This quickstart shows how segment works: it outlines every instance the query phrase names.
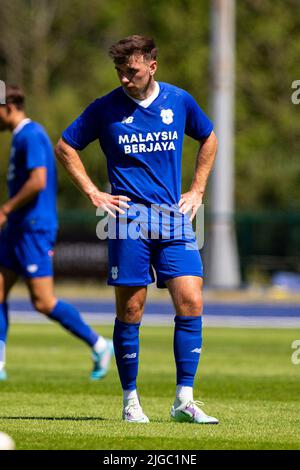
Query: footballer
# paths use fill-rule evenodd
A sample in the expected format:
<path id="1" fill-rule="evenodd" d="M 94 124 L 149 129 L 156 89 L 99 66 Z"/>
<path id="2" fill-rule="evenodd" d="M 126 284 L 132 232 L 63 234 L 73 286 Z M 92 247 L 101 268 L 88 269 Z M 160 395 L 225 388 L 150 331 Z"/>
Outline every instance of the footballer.
<path id="1" fill-rule="evenodd" d="M 125 38 L 112 45 L 109 51 L 121 86 L 92 102 L 83 112 L 63 133 L 56 147 L 56 156 L 80 190 L 86 195 L 95 207 L 99 207 L 120 221 L 126 216 L 128 222 L 136 206 L 150 212 L 154 205 L 170 206 L 170 210 L 183 217 L 188 231 L 193 229 L 187 213 L 192 221 L 201 205 L 208 177 L 213 165 L 217 147 L 217 141 L 211 122 L 188 92 L 173 85 L 154 80 L 157 67 L 157 49 L 153 40 L 139 35 L 134 35 Z M 139 332 L 145 304 L 148 285 L 156 279 L 157 287 L 168 287 L 175 309 L 174 352 L 177 373 L 175 399 L 171 411 L 171 418 L 178 422 L 188 422 L 200 424 L 218 424 L 218 419 L 204 413 L 200 407 L 201 403 L 194 399 L 193 388 L 202 345 L 202 300 L 203 268 L 195 236 L 192 240 L 184 233 L 179 237 L 173 237 L 171 228 L 169 238 L 160 236 L 160 225 L 156 219 L 158 233 L 153 237 L 145 237 L 122 236 L 109 238 L 109 273 L 108 284 L 114 286 L 116 301 L 116 315 L 113 340 L 116 360 L 123 392 L 123 420 L 133 423 L 148 423 L 149 419 L 142 408 L 137 390 L 137 380 L 139 360 Z M 109 180 L 111 184 L 111 194 L 100 191 L 87 174 L 78 152 L 97 139 L 106 157 Z M 188 192 L 181 194 L 181 172 L 183 139 L 185 134 L 200 142 L 193 180 Z M 148 220 L 156 218 L 151 214 Z"/>
<path id="2" fill-rule="evenodd" d="M 56 195 L 57 185 L 55 157 L 50 139 L 42 126 L 28 117 L 25 112 L 25 97 L 23 92 L 18 86 L 6 86 L 6 103 L 0 105 L 0 131 L 9 130 L 12 134 L 11 148 L 7 176 L 9 198 L 0 208 L 0 382 L 7 378 L 5 364 L 6 348 L 9 320 L 7 299 L 11 289 L 20 276 L 24 279 L 28 288 L 33 306 L 39 312 L 57 322 L 71 333 L 85 342 L 92 349 L 93 368 L 90 378 L 96 380 L 105 376 L 108 370 L 113 351 L 112 341 L 100 336 L 85 323 L 75 307 L 55 297 L 53 289 L 53 271 L 52 260 L 58 225 L 56 207 Z"/>

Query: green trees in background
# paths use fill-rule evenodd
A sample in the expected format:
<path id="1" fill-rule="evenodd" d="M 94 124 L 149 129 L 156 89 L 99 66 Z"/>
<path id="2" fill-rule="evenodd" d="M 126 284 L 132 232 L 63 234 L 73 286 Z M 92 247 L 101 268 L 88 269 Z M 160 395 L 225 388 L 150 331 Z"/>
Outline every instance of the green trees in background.
<path id="1" fill-rule="evenodd" d="M 237 29 L 236 112 L 236 168 L 237 178 L 236 183 L 237 207 L 241 209 L 294 210 L 300 208 L 300 149 L 299 128 L 300 106 L 293 105 L 291 101 L 291 83 L 300 76 L 299 66 L 300 48 L 300 2 L 296 0 L 288 0 L 284 2 L 277 0 L 248 0 L 243 2 L 237 1 Z"/>
<path id="2" fill-rule="evenodd" d="M 95 97 L 106 93 L 118 85 L 113 65 L 107 55 L 108 46 L 120 38 L 130 34 L 145 34 L 155 38 L 159 48 L 159 69 L 157 78 L 185 88 L 194 95 L 204 110 L 210 114 L 210 75 L 209 58 L 210 36 L 210 2 L 206 0 L 154 0 L 143 1 L 71 0 L 2 0 L 0 4 L 0 78 L 11 83 L 19 83 L 24 87 L 28 97 L 28 114 L 43 123 L 55 143 L 63 130 Z M 300 209 L 300 140 L 298 136 L 300 106 L 291 103 L 291 83 L 299 78 L 300 34 L 300 5 L 298 0 L 237 0 L 236 126 L 236 201 L 238 210 L 281 209 Z M 103 188 L 107 180 L 105 159 L 100 153 L 96 142 L 83 152 L 87 168 L 97 183 Z M 75 189 L 61 170 L 59 202 L 61 208 L 76 207 L 87 207 L 88 203 Z M 192 177 L 197 144 L 187 139 L 184 155 L 183 182 L 184 190 L 188 187 Z M 5 199 L 5 176 L 10 136 L 1 134 L 0 163 L 0 200 Z"/>

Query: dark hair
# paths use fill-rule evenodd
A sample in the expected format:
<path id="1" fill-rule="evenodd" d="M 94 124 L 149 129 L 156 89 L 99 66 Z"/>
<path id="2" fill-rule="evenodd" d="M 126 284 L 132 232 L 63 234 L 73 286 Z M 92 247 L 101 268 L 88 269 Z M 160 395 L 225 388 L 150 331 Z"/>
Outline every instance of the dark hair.
<path id="1" fill-rule="evenodd" d="M 25 102 L 25 95 L 21 88 L 15 85 L 7 85 L 6 88 L 6 104 L 14 104 L 17 109 L 20 110 L 24 110 Z"/>
<path id="2" fill-rule="evenodd" d="M 138 35 L 133 35 L 122 39 L 117 42 L 110 47 L 109 52 L 110 56 L 116 64 L 122 64 L 126 62 L 131 55 L 135 54 L 139 54 L 143 56 L 146 60 L 156 59 L 157 55 L 157 49 L 153 39 L 145 37 Z"/>

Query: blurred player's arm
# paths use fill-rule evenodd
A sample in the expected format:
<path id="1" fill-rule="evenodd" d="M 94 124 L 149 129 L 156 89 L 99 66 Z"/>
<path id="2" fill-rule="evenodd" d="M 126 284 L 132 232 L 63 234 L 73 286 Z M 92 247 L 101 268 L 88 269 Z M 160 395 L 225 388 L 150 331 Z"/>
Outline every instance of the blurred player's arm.
<path id="1" fill-rule="evenodd" d="M 190 221 L 194 218 L 198 210 L 201 205 L 207 182 L 210 173 L 213 166 L 214 161 L 217 149 L 217 138 L 213 130 L 209 136 L 201 141 L 199 150 L 197 156 L 194 176 L 191 187 L 189 191 L 181 195 L 181 198 L 179 202 L 180 211 L 185 214 L 190 211 L 191 211 Z"/>
<path id="2" fill-rule="evenodd" d="M 38 167 L 31 170 L 28 178 L 24 184 L 18 192 L 11 198 L 0 207 L 0 227 L 5 223 L 9 214 L 14 211 L 22 207 L 32 200 L 41 191 L 46 188 L 47 172 L 46 167 Z"/>
<path id="3" fill-rule="evenodd" d="M 124 212 L 121 207 L 127 208 L 129 207 L 126 201 L 130 201 L 129 197 L 112 195 L 101 191 L 97 188 L 88 175 L 77 151 L 69 145 L 61 138 L 55 148 L 55 155 L 70 176 L 73 182 L 88 198 L 95 207 L 101 207 L 113 217 L 116 215 L 111 210 L 115 210 L 123 214 Z"/>

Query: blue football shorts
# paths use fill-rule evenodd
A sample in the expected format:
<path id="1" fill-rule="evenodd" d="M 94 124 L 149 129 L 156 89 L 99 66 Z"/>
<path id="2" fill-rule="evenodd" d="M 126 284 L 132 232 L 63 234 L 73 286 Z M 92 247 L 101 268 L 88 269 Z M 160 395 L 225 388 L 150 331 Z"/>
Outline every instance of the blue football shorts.
<path id="1" fill-rule="evenodd" d="M 192 276 L 203 277 L 203 266 L 195 235 L 192 231 L 192 224 L 189 225 L 189 233 L 187 237 L 185 234 L 169 238 L 162 238 L 162 232 L 161 227 L 157 228 L 157 232 L 154 238 L 149 233 L 149 225 L 140 224 L 141 230 L 145 236 L 140 236 L 135 239 L 128 236 L 120 237 L 118 229 L 114 231 L 114 237 L 110 236 L 111 230 L 109 230 L 108 243 L 109 265 L 108 284 L 116 286 L 145 286 L 156 281 L 158 288 L 166 288 L 165 281 L 181 276 Z M 128 229 L 124 231 L 128 234 Z"/>
<path id="2" fill-rule="evenodd" d="M 29 231 L 10 228 L 6 228 L 0 232 L 0 265 L 8 269 L 13 271 L 19 275 L 26 278 L 31 278 L 53 276 L 53 261 L 54 247 L 56 239 L 56 230 L 39 230 Z"/>

